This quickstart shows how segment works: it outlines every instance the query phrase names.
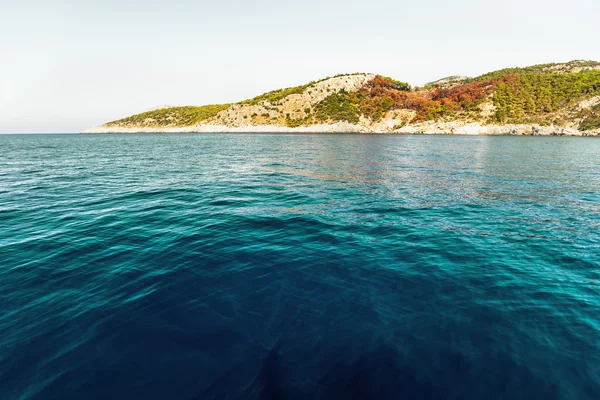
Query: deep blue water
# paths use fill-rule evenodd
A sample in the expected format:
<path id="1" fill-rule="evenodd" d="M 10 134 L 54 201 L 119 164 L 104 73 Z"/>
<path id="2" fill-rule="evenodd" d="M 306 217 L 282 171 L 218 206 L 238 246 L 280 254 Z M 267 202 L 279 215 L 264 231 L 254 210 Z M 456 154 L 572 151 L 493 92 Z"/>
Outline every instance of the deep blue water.
<path id="1" fill-rule="evenodd" d="M 587 138 L 325 135 L 72 135 L 0 136 L 0 399 L 511 399 L 600 399 L 600 140 Z"/>

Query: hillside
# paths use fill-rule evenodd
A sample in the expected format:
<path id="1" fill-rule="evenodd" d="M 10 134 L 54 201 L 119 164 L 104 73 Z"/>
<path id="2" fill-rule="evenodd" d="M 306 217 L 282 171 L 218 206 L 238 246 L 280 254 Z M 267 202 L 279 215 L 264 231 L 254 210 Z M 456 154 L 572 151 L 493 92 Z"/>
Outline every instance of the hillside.
<path id="1" fill-rule="evenodd" d="M 600 135 L 600 63 L 591 61 L 572 61 L 567 63 L 538 65 L 521 68 L 509 68 L 487 73 L 475 78 L 452 76 L 415 88 L 404 82 L 375 74 L 359 73 L 334 76 L 300 86 L 276 90 L 237 103 L 229 104 L 159 108 L 111 122 L 86 132 L 93 133 L 130 132 L 239 132 L 272 131 L 417 133 Z"/>

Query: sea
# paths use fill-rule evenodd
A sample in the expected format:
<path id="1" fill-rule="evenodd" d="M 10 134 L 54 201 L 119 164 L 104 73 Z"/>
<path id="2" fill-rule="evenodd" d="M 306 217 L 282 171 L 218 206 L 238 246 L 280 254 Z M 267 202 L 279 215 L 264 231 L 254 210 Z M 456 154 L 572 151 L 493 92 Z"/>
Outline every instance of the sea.
<path id="1" fill-rule="evenodd" d="M 571 137 L 500 137 L 313 134 L 133 134 L 125 135 L 0 135 L 0 399 L 184 399 L 600 399 L 600 139 Z"/>

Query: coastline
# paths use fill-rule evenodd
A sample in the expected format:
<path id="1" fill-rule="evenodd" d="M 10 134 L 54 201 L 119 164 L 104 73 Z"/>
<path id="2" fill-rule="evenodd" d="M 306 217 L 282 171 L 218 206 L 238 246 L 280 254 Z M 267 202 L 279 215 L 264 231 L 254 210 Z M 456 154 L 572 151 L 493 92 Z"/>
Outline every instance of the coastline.
<path id="1" fill-rule="evenodd" d="M 281 125 L 242 125 L 233 127 L 224 125 L 205 124 L 182 127 L 126 127 L 102 126 L 86 130 L 81 134 L 103 134 L 168 133 L 271 133 L 275 132 L 286 133 L 355 133 L 400 134 L 425 134 L 491 136 L 600 136 L 600 130 L 588 131 L 581 131 L 573 128 L 560 126 L 543 126 L 536 124 L 485 125 L 477 123 L 464 123 L 456 122 L 428 122 L 412 124 L 396 129 L 380 125 L 376 127 L 371 127 L 359 124 L 343 123 L 313 125 L 309 126 L 290 127 Z"/>

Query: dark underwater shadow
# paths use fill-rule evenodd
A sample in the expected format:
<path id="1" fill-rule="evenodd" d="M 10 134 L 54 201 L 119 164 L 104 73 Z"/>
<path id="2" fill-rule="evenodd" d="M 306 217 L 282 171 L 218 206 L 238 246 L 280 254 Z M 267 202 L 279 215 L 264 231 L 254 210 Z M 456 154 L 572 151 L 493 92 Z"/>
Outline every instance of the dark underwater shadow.
<path id="1" fill-rule="evenodd" d="M 230 371 L 227 375 L 213 383 L 198 399 L 244 399 L 267 400 L 322 399 L 398 399 L 423 400 L 444 399 L 455 400 L 482 399 L 535 399 L 552 400 L 560 398 L 557 386 L 548 383 L 508 357 L 500 355 L 479 359 L 476 365 L 458 353 L 446 352 L 423 360 L 419 354 L 401 355 L 391 347 L 383 345 L 361 355 L 358 359 L 342 362 L 324 359 L 322 365 L 330 365 L 319 372 L 314 384 L 302 385 L 296 383 L 307 381 L 296 374 L 293 365 L 283 365 L 279 346 L 268 351 L 264 357 L 259 371 L 246 387 L 233 387 L 235 371 Z M 344 354 L 343 349 L 335 354 Z"/>
<path id="2" fill-rule="evenodd" d="M 228 371 L 225 375 L 215 381 L 199 396 L 193 400 L 208 399 L 219 399 L 223 398 L 234 399 L 249 399 L 276 400 L 291 399 L 296 397 L 291 395 L 291 388 L 284 388 L 286 381 L 286 371 L 281 362 L 281 358 L 279 354 L 280 346 L 276 346 L 268 351 L 266 355 L 261 361 L 261 366 L 260 371 L 251 378 L 248 385 L 240 384 L 243 379 L 243 374 L 247 376 L 248 368 L 252 368 L 257 364 L 249 360 Z"/>

